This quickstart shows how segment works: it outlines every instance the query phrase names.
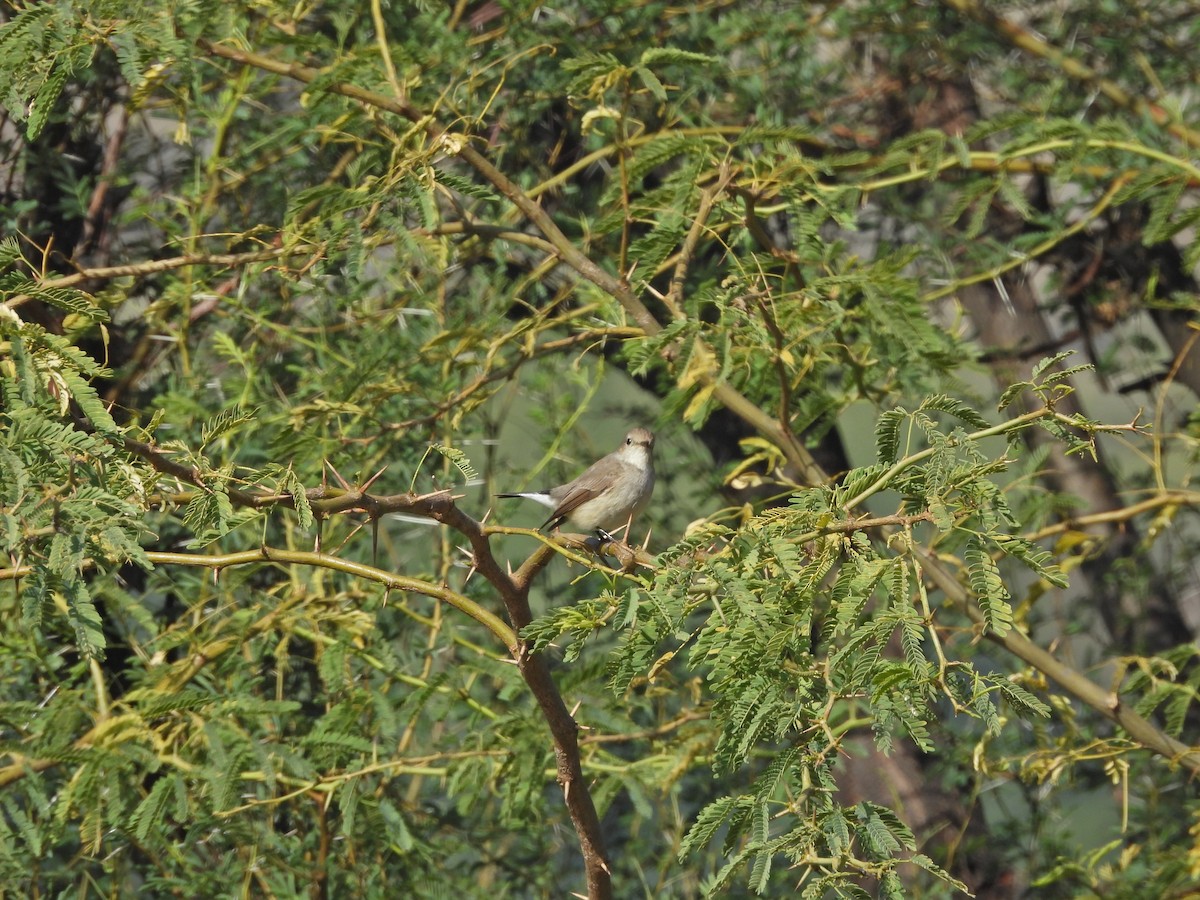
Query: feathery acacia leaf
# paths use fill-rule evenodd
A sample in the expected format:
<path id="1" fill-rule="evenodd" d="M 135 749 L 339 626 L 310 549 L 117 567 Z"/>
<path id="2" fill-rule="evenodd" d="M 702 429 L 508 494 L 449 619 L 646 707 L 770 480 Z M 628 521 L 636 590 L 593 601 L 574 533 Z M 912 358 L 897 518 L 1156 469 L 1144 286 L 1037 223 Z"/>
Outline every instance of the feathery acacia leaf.
<path id="1" fill-rule="evenodd" d="M 1009 596 L 996 564 L 979 539 L 973 537 L 969 542 L 964 555 L 971 587 L 984 614 L 986 628 L 1002 635 L 1013 626 L 1012 609 L 1008 602 Z"/>

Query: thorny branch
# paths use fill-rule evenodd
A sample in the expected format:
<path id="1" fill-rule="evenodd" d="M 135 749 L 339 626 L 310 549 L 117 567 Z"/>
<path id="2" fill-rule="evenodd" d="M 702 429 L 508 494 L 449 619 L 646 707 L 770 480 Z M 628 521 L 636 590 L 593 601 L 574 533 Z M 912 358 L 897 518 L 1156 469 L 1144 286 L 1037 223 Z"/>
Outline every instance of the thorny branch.
<path id="1" fill-rule="evenodd" d="M 359 490 L 319 488 L 305 492 L 314 516 L 324 517 L 338 513 L 361 511 L 374 518 L 393 511 L 425 517 L 450 527 L 468 540 L 472 565 L 492 586 L 503 601 L 511 628 L 465 597 L 413 579 L 384 576 L 400 588 L 437 596 L 485 624 L 507 644 L 552 733 L 558 781 L 577 833 L 587 873 L 590 897 L 611 898 L 611 876 L 599 818 L 582 770 L 577 727 L 552 677 L 544 655 L 530 652 L 526 644 L 515 635 L 533 620 L 528 597 L 532 575 L 549 561 L 550 548 L 540 548 L 522 570 L 521 578 L 510 574 L 499 564 L 490 547 L 490 529 L 457 507 L 454 497 L 446 491 L 420 495 L 410 493 L 381 497 Z M 217 566 L 271 561 L 318 564 L 369 577 L 373 568 L 318 554 L 288 552 L 264 548 L 226 557 L 197 556 L 186 560 L 174 553 L 170 561 L 183 564 Z M 126 438 L 122 443 L 126 450 L 146 460 L 159 471 L 202 488 L 205 474 L 196 468 L 179 463 L 153 445 Z M 233 503 L 252 508 L 295 505 L 292 495 L 232 489 L 227 493 Z"/>

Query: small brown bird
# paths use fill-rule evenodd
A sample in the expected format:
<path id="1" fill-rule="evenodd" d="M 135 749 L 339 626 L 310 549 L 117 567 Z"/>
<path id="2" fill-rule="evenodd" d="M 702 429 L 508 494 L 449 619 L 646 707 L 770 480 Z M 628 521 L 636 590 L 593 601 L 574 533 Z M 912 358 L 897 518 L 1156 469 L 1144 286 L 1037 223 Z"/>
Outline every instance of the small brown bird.
<path id="1" fill-rule="evenodd" d="M 655 435 L 641 427 L 630 430 L 616 450 L 599 460 L 571 482 L 547 490 L 496 494 L 499 498 L 518 497 L 534 500 L 554 510 L 541 528 L 556 528 L 566 519 L 584 531 L 595 531 L 602 539 L 611 541 L 612 537 L 604 529 L 628 525 L 648 504 L 654 488 L 655 478 L 652 453 Z"/>

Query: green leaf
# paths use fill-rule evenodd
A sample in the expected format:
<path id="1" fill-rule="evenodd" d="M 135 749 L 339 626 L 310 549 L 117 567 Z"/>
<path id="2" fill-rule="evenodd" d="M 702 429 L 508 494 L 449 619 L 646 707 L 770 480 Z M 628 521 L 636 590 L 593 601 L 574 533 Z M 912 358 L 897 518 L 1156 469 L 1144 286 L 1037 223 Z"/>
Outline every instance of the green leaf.
<path id="1" fill-rule="evenodd" d="M 832 505 L 836 508 L 841 504 L 855 497 L 860 493 L 877 482 L 887 472 L 889 467 L 884 464 L 876 464 L 854 469 L 847 472 L 837 490 L 837 496 Z"/>
<path id="2" fill-rule="evenodd" d="M 211 490 L 197 493 L 184 509 L 184 523 L 195 535 L 190 546 L 197 547 L 206 546 L 224 535 L 240 522 L 235 520 L 233 506 L 223 484 L 215 484 Z M 247 516 L 257 514 L 247 510 Z"/>
<path id="3" fill-rule="evenodd" d="M 850 845 L 850 824 L 843 810 L 839 807 L 835 807 L 820 817 L 819 826 L 829 851 L 833 856 L 846 852 Z"/>
<path id="4" fill-rule="evenodd" d="M 41 625 L 45 616 L 50 609 L 50 592 L 54 578 L 45 568 L 37 567 L 19 584 L 22 607 L 21 621 L 25 626 L 35 628 Z"/>
<path id="5" fill-rule="evenodd" d="M 294 509 L 297 516 L 297 522 L 302 529 L 309 530 L 313 527 L 315 520 L 312 512 L 312 508 L 307 496 L 307 491 L 294 472 L 289 468 L 283 475 L 284 489 L 292 497 Z"/>
<path id="6" fill-rule="evenodd" d="M 74 628 L 77 642 L 82 653 L 87 657 L 101 660 L 105 658 L 106 641 L 100 616 L 93 603 L 90 594 L 82 580 L 77 577 L 64 580 L 61 584 L 61 590 L 68 606 L 68 619 Z"/>
<path id="7" fill-rule="evenodd" d="M 667 99 L 667 92 L 661 81 L 658 78 L 651 70 L 644 66 L 637 66 L 634 70 L 643 83 L 660 102 L 665 102 Z"/>
<path id="8" fill-rule="evenodd" d="M 478 473 L 473 467 L 469 458 L 463 451 L 455 447 L 442 444 L 429 444 L 430 448 L 449 460 L 468 482 L 478 481 L 480 477 Z"/>
<path id="9" fill-rule="evenodd" d="M 444 166 L 440 166 L 433 169 L 435 179 L 460 194 L 478 199 L 499 202 L 500 198 L 490 186 L 479 184 L 464 176 L 449 170 Z"/>
<path id="10" fill-rule="evenodd" d="M 1055 562 L 1051 553 L 1022 538 L 1009 535 L 998 536 L 994 537 L 1001 550 L 1007 555 L 1017 559 L 1053 585 L 1064 589 L 1069 586 L 1069 578 Z"/>
<path id="11" fill-rule="evenodd" d="M 101 434 L 111 437 L 119 436 L 120 430 L 107 408 L 92 386 L 73 371 L 64 368 L 60 373 L 75 401 L 89 420 Z"/>
<path id="12" fill-rule="evenodd" d="M 1049 717 L 1051 708 L 1019 684 L 1002 677 L 996 677 L 996 683 L 1001 693 L 1011 706 L 1021 715 L 1034 714 L 1043 717 Z"/>
<path id="13" fill-rule="evenodd" d="M 857 806 L 860 818 L 856 831 L 863 842 L 871 857 L 878 859 L 886 858 L 900 851 L 902 846 L 889 824 L 882 816 L 883 808 L 864 802 Z"/>
<path id="14" fill-rule="evenodd" d="M 24 280 L 14 284 L 9 288 L 12 292 L 28 295 L 31 299 L 36 300 L 78 315 L 92 322 L 106 322 L 110 318 L 106 310 L 100 308 L 92 297 L 81 291 L 68 288 L 47 288 L 32 280 Z M 1 269 L 4 263 L 0 263 Z"/>
<path id="15" fill-rule="evenodd" d="M 715 143 L 712 139 L 671 133 L 649 141 L 643 146 L 636 149 L 627 165 L 628 176 L 633 183 L 639 183 L 647 174 L 658 169 L 677 157 L 684 156 L 695 156 L 703 159 L 709 156 Z M 696 323 L 686 320 L 670 323 L 677 327 L 688 325 L 694 327 Z"/>
<path id="16" fill-rule="evenodd" d="M 65 532 L 61 531 L 54 535 L 51 541 L 50 550 L 46 563 L 49 570 L 61 579 L 77 578 L 82 568 L 85 548 L 85 542 L 82 534 Z"/>
<path id="17" fill-rule="evenodd" d="M 153 836 L 152 844 L 160 844 L 167 829 L 166 817 L 168 804 L 173 799 L 177 786 L 178 776 L 172 773 L 157 778 L 148 795 L 143 799 L 130 817 L 130 823 L 139 841 L 146 842 Z"/>
<path id="18" fill-rule="evenodd" d="M 987 429 L 991 425 L 974 408 L 965 402 L 939 393 L 928 398 L 920 406 L 920 410 L 935 410 L 947 413 L 978 430 Z"/>
<path id="19" fill-rule="evenodd" d="M 329 691 L 336 692 L 345 688 L 348 684 L 346 665 L 348 650 L 347 646 L 339 641 L 321 646 L 318 662 L 318 672 L 323 683 Z"/>
<path id="20" fill-rule="evenodd" d="M 689 228 L 688 222 L 680 215 L 672 213 L 663 218 L 649 233 L 633 242 L 629 249 L 629 258 L 637 263 L 639 273 L 646 278 L 650 278 L 676 249 Z"/>
<path id="21" fill-rule="evenodd" d="M 1075 350 L 1066 350 L 1058 353 L 1052 356 L 1042 358 L 1034 367 L 1031 373 L 1031 381 L 1036 382 L 1043 373 L 1067 359 L 1074 354 Z"/>
<path id="22" fill-rule="evenodd" d="M 302 743 L 307 746 L 328 748 L 352 751 L 356 753 L 369 754 L 374 750 L 375 746 L 372 741 L 353 734 L 323 730 L 311 732 L 302 739 Z"/>
<path id="23" fill-rule="evenodd" d="M 897 408 L 883 412 L 877 420 L 875 432 L 876 444 L 876 452 L 879 463 L 889 465 L 896 461 L 898 450 L 900 424 L 908 417 L 908 413 L 903 409 Z"/>
<path id="24" fill-rule="evenodd" d="M 972 537 L 964 553 L 964 560 L 967 565 L 969 580 L 984 616 L 985 628 L 999 635 L 1005 634 L 1013 626 L 1012 609 L 1008 602 L 1009 594 L 1000 575 L 998 568 L 978 537 Z"/>
<path id="25" fill-rule="evenodd" d="M 681 842 L 677 858 L 682 863 L 695 852 L 708 844 L 723 825 L 730 814 L 741 808 L 748 808 L 752 801 L 748 798 L 741 798 L 730 796 L 723 796 L 706 806 L 697 816 L 696 820 Z"/>
<path id="26" fill-rule="evenodd" d="M 59 10 L 53 4 L 36 4 L 31 6 L 18 10 L 14 16 L 0 28 L 0 49 L 9 50 L 12 44 L 20 42 L 21 39 L 30 37 L 29 33 L 39 26 L 50 25 L 45 21 L 53 18 Z"/>
<path id="27" fill-rule="evenodd" d="M 236 430 L 239 425 L 257 420 L 258 409 L 243 409 L 241 406 L 223 410 L 202 425 L 200 444 L 196 452 L 202 452 L 215 440 Z"/>
<path id="28" fill-rule="evenodd" d="M 15 237 L 11 236 L 0 237 L 0 273 L 8 269 L 23 257 L 22 256 L 19 245 Z M 0 43 L 2 41 L 7 29 L 0 29 Z"/>
<path id="29" fill-rule="evenodd" d="M 125 696 L 128 701 L 136 704 L 139 714 L 145 719 L 150 720 L 174 712 L 201 709 L 212 704 L 215 700 L 212 696 L 198 691 L 186 690 L 174 692 L 165 692 L 142 689 L 136 689 Z"/>
<path id="30" fill-rule="evenodd" d="M 641 55 L 640 62 L 643 66 L 650 66 L 666 64 L 684 64 L 710 66 L 718 65 L 722 62 L 714 57 L 705 54 L 668 47 L 658 47 L 645 50 Z"/>
<path id="31" fill-rule="evenodd" d="M 144 549 L 138 542 L 136 536 L 115 525 L 103 529 L 92 541 L 93 546 L 100 551 L 106 561 L 116 563 L 133 562 L 147 572 L 154 568 Z"/>
<path id="32" fill-rule="evenodd" d="M 50 73 L 41 83 L 27 109 L 26 138 L 31 142 L 37 140 L 49 118 L 71 74 L 64 63 L 57 62 L 52 65 Z"/>

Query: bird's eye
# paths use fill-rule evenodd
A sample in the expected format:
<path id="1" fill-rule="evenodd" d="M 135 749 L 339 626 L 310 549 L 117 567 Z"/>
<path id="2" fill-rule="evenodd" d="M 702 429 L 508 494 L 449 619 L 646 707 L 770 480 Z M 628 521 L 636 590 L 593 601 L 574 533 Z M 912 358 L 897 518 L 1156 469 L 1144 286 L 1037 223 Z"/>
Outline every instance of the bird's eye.
<path id="1" fill-rule="evenodd" d="M 626 443 L 628 445 L 632 445 L 633 443 L 633 439 L 628 437 L 627 436 Z"/>

